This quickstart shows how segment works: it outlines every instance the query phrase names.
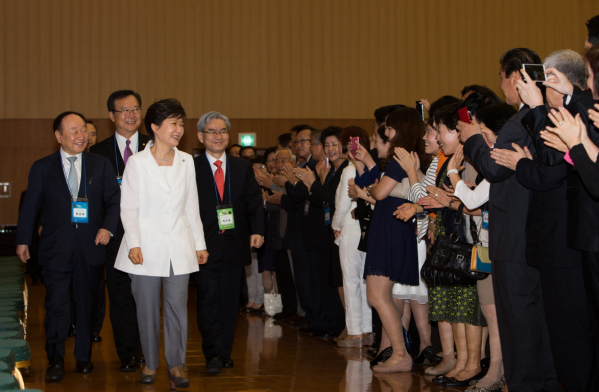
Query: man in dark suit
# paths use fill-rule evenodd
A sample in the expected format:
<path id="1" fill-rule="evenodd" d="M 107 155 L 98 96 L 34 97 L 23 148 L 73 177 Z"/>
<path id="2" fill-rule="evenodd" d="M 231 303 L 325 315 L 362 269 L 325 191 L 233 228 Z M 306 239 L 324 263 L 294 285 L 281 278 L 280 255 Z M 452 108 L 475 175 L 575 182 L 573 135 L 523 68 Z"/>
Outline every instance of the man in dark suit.
<path id="1" fill-rule="evenodd" d="M 490 150 L 477 126 L 460 122 L 458 126 L 464 146 L 464 154 L 470 158 L 479 171 L 491 184 L 489 204 L 489 250 L 493 265 L 493 283 L 506 379 L 511 390 L 550 391 L 559 391 L 549 339 L 540 281 L 540 270 L 526 263 L 526 227 L 529 205 L 529 190 L 520 184 L 513 171 L 496 163 L 490 156 Z M 500 60 L 501 88 L 509 105 L 520 105 L 520 111 L 509 120 L 501 130 L 494 148 L 513 150 L 512 143 L 528 148 L 533 155 L 537 153 L 531 137 L 520 122 L 529 110 L 521 101 L 516 85 L 521 78 L 520 70 L 524 63 L 540 64 L 540 58 L 531 50 L 517 47 L 505 53 Z"/>
<path id="2" fill-rule="evenodd" d="M 238 302 L 243 266 L 251 264 L 251 247 L 258 248 L 263 244 L 264 224 L 263 200 L 251 163 L 247 160 L 227 155 L 225 151 L 229 141 L 230 120 L 219 112 L 210 112 L 203 115 L 198 122 L 198 138 L 206 149 L 206 153 L 194 158 L 201 216 L 210 259 L 196 275 L 197 299 L 197 321 L 203 340 L 202 346 L 208 371 L 212 374 L 219 374 L 222 367 L 229 368 L 234 367 L 231 358 L 237 316 Z"/>
<path id="3" fill-rule="evenodd" d="M 30 258 L 29 249 L 36 216 L 40 208 L 44 211 L 38 258 L 46 291 L 45 305 L 46 311 L 45 324 L 47 357 L 50 363 L 47 374 L 50 381 L 61 381 L 64 373 L 65 343 L 69 326 L 70 298 L 69 285 L 73 284 L 77 316 L 77 333 L 74 352 L 77 372 L 92 373 L 91 354 L 93 319 L 105 254 L 105 246 L 109 241 L 111 234 L 116 232 L 120 210 L 120 190 L 107 159 L 84 151 L 87 144 L 87 132 L 84 116 L 74 112 L 63 112 L 54 121 L 53 128 L 57 139 L 61 146 L 60 150 L 35 162 L 30 171 L 27 193 L 19 217 L 17 233 L 17 254 L 24 263 Z"/>
<path id="4" fill-rule="evenodd" d="M 117 231 L 106 247 L 106 277 L 110 306 L 110 315 L 117 354 L 121 362 L 119 372 L 132 372 L 139 368 L 139 362 L 142 358 L 142 352 L 137 321 L 136 305 L 131 290 L 131 281 L 128 274 L 114 268 L 116 258 L 124 233 L 122 224 L 119 218 Z M 141 121 L 141 98 L 139 94 L 131 90 L 119 90 L 111 94 L 106 102 L 110 119 L 114 122 L 116 130 L 114 134 L 101 142 L 94 145 L 90 148 L 90 152 L 108 158 L 112 165 L 117 181 L 121 182 L 128 157 L 144 149 L 149 140 L 148 136 L 138 132 Z"/>

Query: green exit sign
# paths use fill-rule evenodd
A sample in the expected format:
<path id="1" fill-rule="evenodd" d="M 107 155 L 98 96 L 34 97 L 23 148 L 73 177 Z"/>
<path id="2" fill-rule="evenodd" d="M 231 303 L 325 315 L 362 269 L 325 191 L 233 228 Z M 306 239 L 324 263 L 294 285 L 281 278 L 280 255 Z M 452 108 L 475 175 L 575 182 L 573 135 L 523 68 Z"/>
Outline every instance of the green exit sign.
<path id="1" fill-rule="evenodd" d="M 250 146 L 254 147 L 256 142 L 256 134 L 254 133 L 240 133 L 239 136 L 239 144 L 244 147 L 246 146 Z"/>

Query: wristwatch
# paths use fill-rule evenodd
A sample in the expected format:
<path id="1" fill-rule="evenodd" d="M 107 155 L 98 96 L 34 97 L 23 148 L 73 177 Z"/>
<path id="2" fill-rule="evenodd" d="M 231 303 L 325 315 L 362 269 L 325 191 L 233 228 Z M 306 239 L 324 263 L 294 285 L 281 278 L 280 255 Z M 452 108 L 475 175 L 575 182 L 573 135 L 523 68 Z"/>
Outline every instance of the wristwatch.
<path id="1" fill-rule="evenodd" d="M 451 209 L 452 209 L 452 205 L 454 204 L 455 200 L 453 199 L 452 198 L 449 202 L 448 208 Z"/>

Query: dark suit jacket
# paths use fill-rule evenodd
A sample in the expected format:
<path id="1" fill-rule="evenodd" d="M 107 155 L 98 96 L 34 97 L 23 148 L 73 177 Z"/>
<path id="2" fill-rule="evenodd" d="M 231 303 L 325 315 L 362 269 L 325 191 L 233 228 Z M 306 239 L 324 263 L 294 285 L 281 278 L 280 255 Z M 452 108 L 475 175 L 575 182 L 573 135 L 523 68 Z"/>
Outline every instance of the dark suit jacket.
<path id="1" fill-rule="evenodd" d="M 264 213 L 263 202 L 260 188 L 257 182 L 250 162 L 241 158 L 226 155 L 228 160 L 225 175 L 225 183 L 223 195 L 223 204 L 232 204 L 234 217 L 235 228 L 221 233 L 218 223 L 217 212 L 217 194 L 215 188 L 214 176 L 206 155 L 202 154 L 194 159 L 201 217 L 208 251 L 210 256 L 208 262 L 205 267 L 212 268 L 226 257 L 235 260 L 242 266 L 251 264 L 251 258 L 250 235 L 264 235 Z M 231 190 L 231 199 L 229 202 L 229 186 Z"/>
<path id="2" fill-rule="evenodd" d="M 35 162 L 32 166 L 29 176 L 28 189 L 19 217 L 16 244 L 31 245 L 32 233 L 38 211 L 43 210 L 43 218 L 38 257 L 40 265 L 64 266 L 69 264 L 76 242 L 81 244 L 85 261 L 90 264 L 97 265 L 104 263 L 105 245 L 95 245 L 95 239 L 99 229 L 103 228 L 112 233 L 116 233 L 120 212 L 120 188 L 107 159 L 87 152 L 83 153 L 86 176 L 82 174 L 78 197 L 85 198 L 84 180 L 87 179 L 87 196 L 89 204 L 89 223 L 76 225 L 71 222 L 71 198 L 61 161 L 60 150 Z"/>
<path id="3" fill-rule="evenodd" d="M 110 161 L 116 176 L 122 176 L 125 168 L 124 160 L 118 149 L 118 145 L 116 148 L 116 157 L 115 154 L 115 134 L 94 145 L 90 148 L 90 152 L 105 157 Z M 115 260 L 124 232 L 122 224 L 119 216 L 118 228 L 116 232 L 107 247 L 107 251 Z M 144 150 L 146 145 L 150 139 L 148 135 L 138 133 L 138 152 Z M 118 173 L 117 170 L 117 160 L 118 162 Z"/>
<path id="4" fill-rule="evenodd" d="M 568 218 L 567 223 L 568 246 L 575 249 L 592 252 L 599 252 L 599 199 L 592 196 L 585 187 L 575 167 L 569 167 L 567 177 Z M 554 125 L 547 119 L 547 109 L 542 105 L 532 110 L 521 121 L 534 140 L 535 145 L 540 156 L 545 164 L 552 166 L 559 164 L 563 161 L 564 154 L 546 146 L 538 133 L 548 125 Z M 594 101 L 591 94 L 575 87 L 571 102 L 565 107 L 574 115 L 580 113 L 582 119 L 586 126 L 589 137 L 595 144 L 599 146 L 599 133 L 589 119 L 587 110 L 593 107 Z"/>
<path id="5" fill-rule="evenodd" d="M 529 190 L 519 183 L 513 171 L 503 166 L 498 165 L 490 156 L 490 149 L 482 135 L 474 135 L 467 140 L 464 146 L 464 154 L 470 158 L 480 174 L 491 183 L 489 206 L 489 250 L 491 259 L 496 260 L 525 263 L 526 233 L 526 227 L 529 203 Z M 522 119 L 530 109 L 524 107 L 508 121 L 500 131 L 494 148 L 513 150 L 512 143 L 515 143 L 522 147 L 527 146 L 533 155 L 537 154 L 531 138 L 521 122 Z"/>

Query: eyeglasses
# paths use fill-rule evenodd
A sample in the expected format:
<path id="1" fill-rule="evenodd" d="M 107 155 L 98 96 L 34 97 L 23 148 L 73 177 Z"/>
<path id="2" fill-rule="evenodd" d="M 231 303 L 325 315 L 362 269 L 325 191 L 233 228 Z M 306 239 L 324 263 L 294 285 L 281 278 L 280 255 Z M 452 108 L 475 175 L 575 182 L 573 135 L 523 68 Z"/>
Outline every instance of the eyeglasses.
<path id="1" fill-rule="evenodd" d="M 311 142 L 311 139 L 299 139 L 301 140 L 297 140 L 296 139 L 295 144 L 307 143 L 306 142 L 308 143 Z"/>
<path id="2" fill-rule="evenodd" d="M 120 110 L 121 111 L 114 110 L 114 112 L 119 113 L 120 113 L 123 115 L 128 115 L 133 114 L 137 115 L 141 113 L 141 108 L 137 107 L 136 107 L 130 109 L 125 107 Z"/>
<path id="3" fill-rule="evenodd" d="M 202 133 L 208 134 L 212 136 L 221 135 L 225 135 L 229 133 L 229 131 L 227 130 L 222 130 L 218 131 L 216 130 L 210 130 L 208 131 L 202 131 Z"/>

